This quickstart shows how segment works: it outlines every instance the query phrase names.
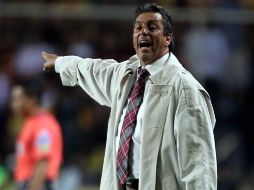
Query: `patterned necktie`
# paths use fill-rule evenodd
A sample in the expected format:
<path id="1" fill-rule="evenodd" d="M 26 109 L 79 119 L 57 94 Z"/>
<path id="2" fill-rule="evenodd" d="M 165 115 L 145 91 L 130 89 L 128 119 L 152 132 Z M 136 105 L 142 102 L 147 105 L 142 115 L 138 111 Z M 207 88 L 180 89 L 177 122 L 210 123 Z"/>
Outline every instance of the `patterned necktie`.
<path id="1" fill-rule="evenodd" d="M 133 134 L 137 119 L 137 114 L 138 112 L 143 99 L 144 92 L 145 86 L 145 82 L 146 78 L 149 74 L 149 72 L 145 69 L 138 68 L 138 77 L 136 82 L 131 92 L 130 97 L 128 103 L 126 107 L 126 112 L 123 123 L 122 128 L 120 135 L 119 147 L 117 157 L 117 174 L 120 184 L 125 184 L 127 180 L 129 172 L 128 169 L 128 156 L 131 142 L 132 134 Z"/>

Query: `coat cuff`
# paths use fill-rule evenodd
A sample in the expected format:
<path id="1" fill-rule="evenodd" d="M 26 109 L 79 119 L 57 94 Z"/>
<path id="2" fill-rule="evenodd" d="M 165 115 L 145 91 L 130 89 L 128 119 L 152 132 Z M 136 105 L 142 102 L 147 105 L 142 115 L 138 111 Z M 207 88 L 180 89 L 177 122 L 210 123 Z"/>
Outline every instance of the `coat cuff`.
<path id="1" fill-rule="evenodd" d="M 61 61 L 62 63 L 63 56 L 58 56 L 56 60 L 55 61 L 55 71 L 56 73 L 60 73 Z"/>

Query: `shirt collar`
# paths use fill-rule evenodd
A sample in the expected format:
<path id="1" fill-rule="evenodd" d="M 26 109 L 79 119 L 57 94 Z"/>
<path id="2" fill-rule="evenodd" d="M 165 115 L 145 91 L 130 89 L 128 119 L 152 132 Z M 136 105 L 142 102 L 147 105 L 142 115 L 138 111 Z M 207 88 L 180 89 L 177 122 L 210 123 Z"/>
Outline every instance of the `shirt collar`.
<path id="1" fill-rule="evenodd" d="M 154 62 L 145 66 L 145 70 L 146 68 L 150 74 L 151 75 L 153 75 L 159 71 L 162 67 L 162 66 L 166 64 L 169 57 L 169 53 L 166 53 L 166 54 L 162 56 L 162 57 L 158 59 Z"/>

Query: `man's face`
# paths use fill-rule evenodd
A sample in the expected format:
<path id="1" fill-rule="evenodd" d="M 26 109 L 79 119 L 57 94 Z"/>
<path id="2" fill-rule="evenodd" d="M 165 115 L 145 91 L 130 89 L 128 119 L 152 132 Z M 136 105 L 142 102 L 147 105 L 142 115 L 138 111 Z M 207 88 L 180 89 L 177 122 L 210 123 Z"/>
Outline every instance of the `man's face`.
<path id="1" fill-rule="evenodd" d="M 160 13 L 150 12 L 144 12 L 146 13 L 141 13 L 136 19 L 134 26 L 133 37 L 133 43 L 136 53 L 139 58 L 142 65 L 146 65 L 151 63 L 160 58 L 169 51 L 168 46 L 171 41 L 171 35 L 167 36 L 164 36 L 164 29 L 163 22 L 162 24 L 163 19 Z"/>
<path id="2" fill-rule="evenodd" d="M 15 86 L 12 90 L 11 95 L 11 108 L 14 114 L 24 114 L 27 102 L 27 96 L 26 98 L 23 88 L 19 86 Z"/>

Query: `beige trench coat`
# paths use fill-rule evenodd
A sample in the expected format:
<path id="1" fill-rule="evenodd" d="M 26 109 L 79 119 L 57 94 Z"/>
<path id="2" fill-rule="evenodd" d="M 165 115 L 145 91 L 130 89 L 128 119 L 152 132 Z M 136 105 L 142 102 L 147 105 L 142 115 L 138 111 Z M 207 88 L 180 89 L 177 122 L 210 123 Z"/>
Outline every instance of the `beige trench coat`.
<path id="1" fill-rule="evenodd" d="M 217 169 L 214 136 L 213 131 L 215 124 L 215 118 L 212 105 L 208 94 L 189 72 L 185 70 L 172 53 L 167 63 L 159 72 L 150 76 L 152 83 L 148 90 L 147 96 L 148 101 L 144 115 L 144 123 L 141 138 L 141 155 L 139 189 L 142 190 L 217 190 Z M 58 57 L 55 67 L 56 72 L 59 72 L 63 85 L 70 86 L 78 85 L 82 88 L 95 100 L 99 103 L 111 107 L 111 112 L 108 126 L 106 148 L 101 181 L 100 190 L 121 190 L 118 184 L 116 173 L 116 157 L 115 142 L 118 124 L 121 114 L 124 105 L 132 85 L 136 77 L 136 70 L 139 64 L 137 56 L 133 56 L 129 60 L 119 63 L 113 60 L 89 59 L 84 59 L 74 56 Z"/>

